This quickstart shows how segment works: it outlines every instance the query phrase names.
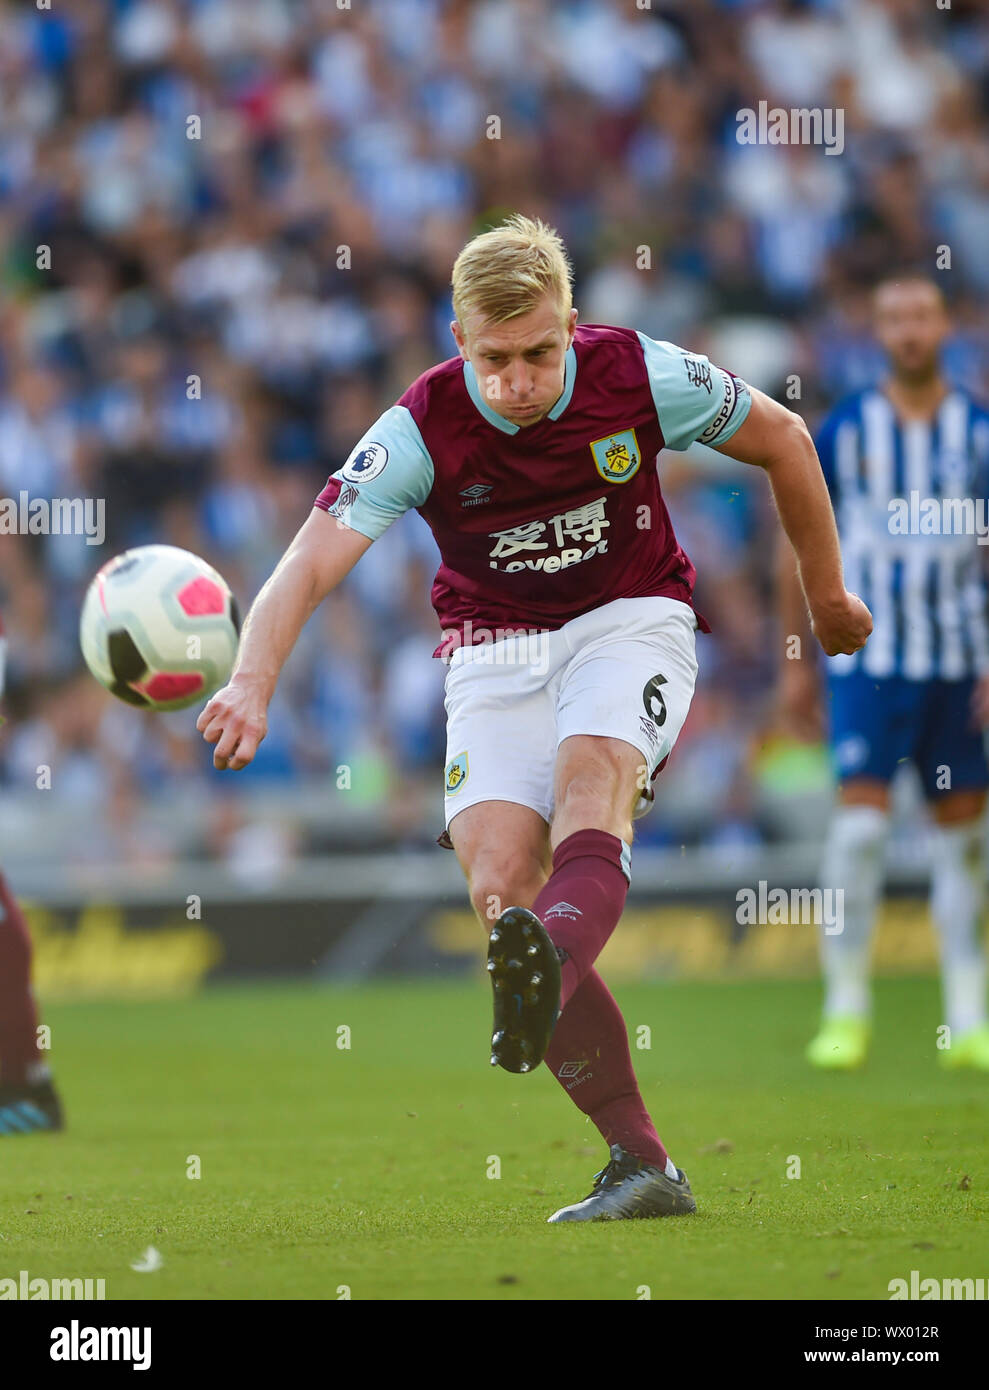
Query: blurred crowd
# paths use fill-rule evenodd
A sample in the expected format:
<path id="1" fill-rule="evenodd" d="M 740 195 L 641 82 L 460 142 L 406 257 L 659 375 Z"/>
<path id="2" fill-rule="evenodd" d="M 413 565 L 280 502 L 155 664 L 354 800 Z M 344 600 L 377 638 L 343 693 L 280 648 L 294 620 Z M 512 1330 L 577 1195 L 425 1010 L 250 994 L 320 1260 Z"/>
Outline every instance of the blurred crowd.
<path id="1" fill-rule="evenodd" d="M 2 536 L 0 596 L 9 642 L 7 721 L 0 736 L 0 788 L 31 788 L 40 763 L 55 769 L 51 798 L 106 812 L 79 841 L 78 854 L 128 858 L 142 803 L 192 786 L 218 801 L 214 849 L 250 844 L 187 714 L 150 719 L 109 699 L 81 669 L 76 633 L 81 597 L 96 567 L 125 546 L 163 540 L 203 554 L 223 572 L 246 607 L 352 443 L 422 370 L 451 354 L 449 276 L 455 254 L 470 236 L 518 209 L 558 227 L 573 257 L 581 320 L 625 324 L 703 352 L 816 420 L 832 400 L 876 378 L 883 367 L 869 333 L 867 288 L 891 264 L 934 266 L 939 247 L 956 329 L 947 354 L 951 375 L 982 395 L 989 384 L 989 15 L 973 0 L 748 0 L 79 0 L 48 8 L 0 2 L 0 497 L 105 497 L 107 538 Z M 437 628 L 427 600 L 436 547 L 413 513 L 396 524 L 312 620 L 286 670 L 261 753 L 237 786 L 324 780 L 327 797 L 378 805 L 381 837 L 426 844 L 442 828 L 443 666 L 430 658 Z M 695 708 L 642 838 L 677 844 L 758 841 L 784 834 L 780 805 L 820 791 L 829 776 L 820 751 L 788 749 L 772 736 L 772 675 L 777 650 L 770 577 L 774 523 L 764 478 L 704 450 L 661 461 L 674 526 L 701 574 L 696 599 L 715 631 L 700 641 L 701 677 Z M 768 105 L 841 108 L 845 150 L 738 143 L 737 112 Z M 321 846 L 305 828 L 288 835 L 287 853 Z M 181 825 L 154 850 L 166 856 L 181 850 Z"/>

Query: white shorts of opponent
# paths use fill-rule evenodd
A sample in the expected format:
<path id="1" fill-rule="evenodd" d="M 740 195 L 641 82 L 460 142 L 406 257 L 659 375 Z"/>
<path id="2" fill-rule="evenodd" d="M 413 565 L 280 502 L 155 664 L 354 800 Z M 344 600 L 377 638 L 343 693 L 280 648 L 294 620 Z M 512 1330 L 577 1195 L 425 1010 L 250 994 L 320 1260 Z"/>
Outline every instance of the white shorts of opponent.
<path id="1" fill-rule="evenodd" d="M 447 760 L 445 775 L 445 817 L 447 827 L 459 812 L 482 801 L 502 800 L 530 807 L 549 822 L 553 814 L 555 762 L 559 745 L 574 734 L 620 738 L 640 751 L 646 771 L 636 816 L 646 811 L 653 798 L 650 780 L 671 751 L 686 719 L 696 680 L 695 613 L 686 603 L 665 596 L 617 599 L 568 622 L 559 631 L 525 634 L 461 647 L 454 651 L 446 678 Z"/>

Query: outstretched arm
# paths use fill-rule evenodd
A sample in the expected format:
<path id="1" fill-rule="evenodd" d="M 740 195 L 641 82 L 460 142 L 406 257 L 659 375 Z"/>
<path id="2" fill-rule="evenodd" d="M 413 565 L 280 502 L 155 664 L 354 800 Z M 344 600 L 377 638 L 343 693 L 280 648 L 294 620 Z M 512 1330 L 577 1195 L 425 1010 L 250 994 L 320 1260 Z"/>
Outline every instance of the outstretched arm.
<path id="1" fill-rule="evenodd" d="M 812 640 L 811 621 L 797 566 L 795 552 L 782 530 L 778 536 L 775 582 L 783 650 L 777 683 L 777 712 L 783 731 L 799 740 L 817 742 L 823 737 L 825 730 L 821 675 Z"/>
<path id="2" fill-rule="evenodd" d="M 863 647 L 872 629 L 871 614 L 861 599 L 845 590 L 837 531 L 830 499 L 814 444 L 802 418 L 753 388 L 751 408 L 744 422 L 718 450 L 740 461 L 762 467 L 768 474 L 782 525 L 796 555 L 800 581 L 810 614 L 811 629 L 827 654 L 852 653 Z"/>
<path id="3" fill-rule="evenodd" d="M 304 523 L 250 609 L 241 636 L 236 663 L 228 684 L 208 701 L 196 724 L 208 743 L 215 744 L 214 765 L 218 770 L 238 770 L 250 763 L 267 731 L 267 710 L 283 666 L 310 616 L 323 599 L 342 581 L 373 541 L 316 507 Z"/>

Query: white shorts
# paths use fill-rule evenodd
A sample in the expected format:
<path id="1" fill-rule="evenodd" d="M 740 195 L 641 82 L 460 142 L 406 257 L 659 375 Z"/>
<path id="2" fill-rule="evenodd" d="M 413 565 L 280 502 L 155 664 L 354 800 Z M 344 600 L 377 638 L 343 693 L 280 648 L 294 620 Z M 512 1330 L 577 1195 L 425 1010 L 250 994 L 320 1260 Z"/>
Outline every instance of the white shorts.
<path id="1" fill-rule="evenodd" d="M 620 739 L 639 750 L 651 776 L 671 751 L 686 719 L 696 680 L 695 632 L 698 624 L 692 608 L 679 600 L 662 597 L 618 599 L 574 619 L 555 632 L 542 632 L 457 648 L 446 677 L 447 761 L 445 776 L 445 814 L 447 827 L 459 812 L 482 801 L 503 800 L 531 807 L 549 823 L 553 811 L 555 766 L 558 746 L 571 735 L 595 735 Z"/>

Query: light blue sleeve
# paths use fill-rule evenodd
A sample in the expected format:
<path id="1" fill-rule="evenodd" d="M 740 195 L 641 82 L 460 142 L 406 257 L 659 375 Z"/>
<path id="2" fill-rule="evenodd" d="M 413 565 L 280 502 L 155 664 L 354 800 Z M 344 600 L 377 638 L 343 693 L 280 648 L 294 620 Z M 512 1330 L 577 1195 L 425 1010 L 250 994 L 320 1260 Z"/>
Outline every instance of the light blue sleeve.
<path id="1" fill-rule="evenodd" d="M 640 332 L 637 336 L 642 346 L 653 399 L 666 446 L 675 450 L 684 450 L 695 441 L 707 445 L 721 445 L 731 438 L 747 417 L 751 406 L 751 393 L 744 382 L 712 364 L 706 356 L 689 352 L 669 342 L 653 340 Z"/>
<path id="2" fill-rule="evenodd" d="M 397 405 L 384 412 L 359 441 L 343 466 L 332 475 L 325 490 L 316 500 L 316 505 L 339 519 L 343 524 L 373 540 L 378 539 L 391 524 L 407 511 L 422 505 L 433 487 L 434 465 L 411 413 L 406 407 Z M 326 495 L 333 481 L 341 485 L 335 499 Z"/>

